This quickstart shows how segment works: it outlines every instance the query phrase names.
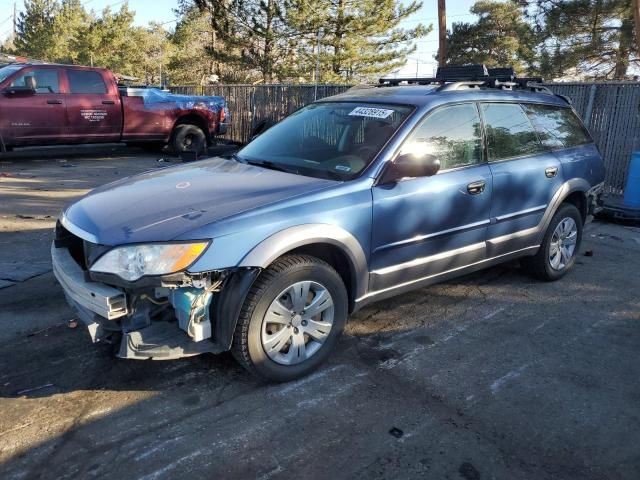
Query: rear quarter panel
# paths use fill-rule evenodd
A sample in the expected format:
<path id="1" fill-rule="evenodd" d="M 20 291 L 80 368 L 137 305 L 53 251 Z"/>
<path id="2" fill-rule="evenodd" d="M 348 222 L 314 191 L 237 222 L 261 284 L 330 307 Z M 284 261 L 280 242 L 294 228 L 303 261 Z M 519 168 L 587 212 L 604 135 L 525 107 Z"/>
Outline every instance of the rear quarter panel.
<path id="1" fill-rule="evenodd" d="M 569 180 L 579 178 L 586 180 L 592 186 L 596 185 L 604 181 L 605 175 L 605 169 L 603 161 L 597 148 L 594 143 L 590 143 L 562 150 L 555 151 L 554 153 L 561 163 L 563 172 L 563 176 L 565 180 Z"/>

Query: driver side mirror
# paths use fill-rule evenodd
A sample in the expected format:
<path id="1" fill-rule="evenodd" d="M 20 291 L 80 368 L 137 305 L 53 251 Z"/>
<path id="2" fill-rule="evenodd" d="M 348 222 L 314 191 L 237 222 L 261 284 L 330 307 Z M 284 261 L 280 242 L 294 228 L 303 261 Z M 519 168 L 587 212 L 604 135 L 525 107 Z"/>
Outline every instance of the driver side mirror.
<path id="1" fill-rule="evenodd" d="M 26 86 L 11 86 L 6 88 L 1 92 L 7 95 L 16 95 L 20 94 L 25 95 L 34 95 L 36 92 L 35 88 L 30 87 Z"/>
<path id="2" fill-rule="evenodd" d="M 406 177 L 429 177 L 435 175 L 439 170 L 441 165 L 440 161 L 436 156 L 429 154 L 423 154 L 408 153 L 399 155 L 390 167 L 385 175 L 385 183 L 396 181 Z"/>

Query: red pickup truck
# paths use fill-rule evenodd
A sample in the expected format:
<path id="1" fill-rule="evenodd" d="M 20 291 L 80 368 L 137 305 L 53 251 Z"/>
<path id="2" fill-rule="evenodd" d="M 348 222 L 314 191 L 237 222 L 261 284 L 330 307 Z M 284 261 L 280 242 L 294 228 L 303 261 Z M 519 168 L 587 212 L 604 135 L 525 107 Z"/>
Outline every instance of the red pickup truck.
<path id="1" fill-rule="evenodd" d="M 0 68 L 0 151 L 8 151 L 14 147 L 39 145 L 124 142 L 131 145 L 156 148 L 168 144 L 174 152 L 203 152 L 216 136 L 226 132 L 229 114 L 224 98 L 215 96 L 193 96 L 172 94 L 159 89 L 119 87 L 113 73 L 105 69 L 66 65 L 15 63 Z"/>

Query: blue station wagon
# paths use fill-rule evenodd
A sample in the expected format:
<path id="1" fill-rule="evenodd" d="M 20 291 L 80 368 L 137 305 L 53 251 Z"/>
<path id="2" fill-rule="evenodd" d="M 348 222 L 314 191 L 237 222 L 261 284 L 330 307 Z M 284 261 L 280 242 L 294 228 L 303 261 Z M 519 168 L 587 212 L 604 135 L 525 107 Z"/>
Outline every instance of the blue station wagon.
<path id="1" fill-rule="evenodd" d="M 229 350 L 247 370 L 273 381 L 287 381 L 309 373 L 324 361 L 335 346 L 349 314 L 372 302 L 520 257 L 532 274 L 545 281 L 560 279 L 575 263 L 586 218 L 598 208 L 604 177 L 603 161 L 592 139 L 568 101 L 537 84 L 503 72 L 496 75 L 482 67 L 479 75 L 476 69 L 441 69 L 435 79 L 382 80 L 379 86 L 363 87 L 310 104 L 268 129 L 235 154 L 149 172 L 100 187 L 66 208 L 59 220 L 51 250 L 55 274 L 69 300 L 87 326 L 93 341 L 119 341 L 118 357 L 137 359 L 166 359 Z"/>

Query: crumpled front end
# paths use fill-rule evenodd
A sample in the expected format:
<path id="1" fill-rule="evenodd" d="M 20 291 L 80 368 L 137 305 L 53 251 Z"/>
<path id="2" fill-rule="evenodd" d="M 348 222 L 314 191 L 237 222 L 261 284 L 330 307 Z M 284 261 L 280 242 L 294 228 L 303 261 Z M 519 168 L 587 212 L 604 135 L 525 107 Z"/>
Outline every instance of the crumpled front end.
<path id="1" fill-rule="evenodd" d="M 229 271 L 218 271 L 194 275 L 183 272 L 169 276 L 144 278 L 137 282 L 112 281 L 107 283 L 88 270 L 88 263 L 100 246 L 88 242 L 73 234 L 58 223 L 56 230 L 56 237 L 51 248 L 53 272 L 63 289 L 68 302 L 76 310 L 78 317 L 86 326 L 93 342 L 121 343 L 117 355 L 122 358 L 141 359 L 174 359 L 208 352 L 217 353 L 228 349 L 227 341 L 218 342 L 214 335 L 212 312 L 216 311 L 214 303 L 230 275 Z"/>

